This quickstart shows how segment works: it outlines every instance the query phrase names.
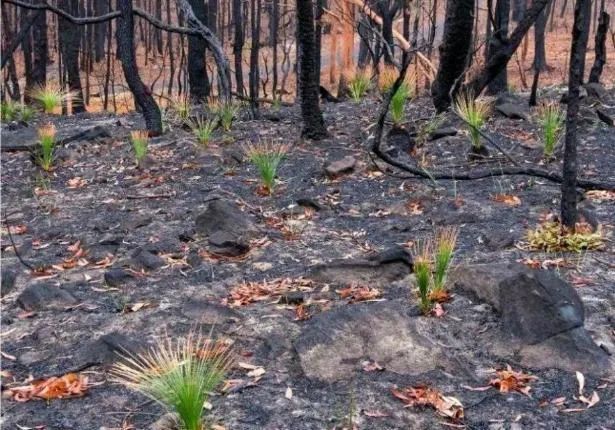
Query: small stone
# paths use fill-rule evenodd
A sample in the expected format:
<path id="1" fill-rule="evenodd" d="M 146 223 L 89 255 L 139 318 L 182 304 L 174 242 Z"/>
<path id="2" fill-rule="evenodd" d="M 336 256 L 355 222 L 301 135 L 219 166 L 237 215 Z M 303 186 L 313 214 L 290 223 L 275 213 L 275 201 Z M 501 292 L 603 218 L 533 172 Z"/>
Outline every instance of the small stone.
<path id="1" fill-rule="evenodd" d="M 208 302 L 203 300 L 189 300 L 182 308 L 182 315 L 189 318 L 191 320 L 203 324 L 214 325 L 239 322 L 242 318 L 240 314 L 234 310 L 226 306 L 221 305 L 217 303 Z"/>
<path id="2" fill-rule="evenodd" d="M 7 267 L 2 267 L 1 271 L 0 290 L 0 297 L 3 297 L 14 289 L 18 273 L 15 268 Z"/>
<path id="3" fill-rule="evenodd" d="M 111 268 L 105 272 L 104 277 L 105 284 L 111 287 L 119 287 L 132 278 L 132 274 L 124 269 L 122 268 Z"/>
<path id="4" fill-rule="evenodd" d="M 496 105 L 496 110 L 503 115 L 511 119 L 519 119 L 528 120 L 528 114 L 525 107 L 517 104 L 509 103 L 504 103 L 502 104 Z"/>
<path id="5" fill-rule="evenodd" d="M 131 338 L 122 333 L 116 331 L 104 335 L 81 349 L 80 359 L 85 362 L 106 364 L 115 362 L 123 356 L 136 354 L 146 349 L 146 345 L 141 341 L 136 338 Z"/>
<path id="6" fill-rule="evenodd" d="M 166 413 L 156 421 L 149 427 L 149 430 L 180 430 L 181 426 L 179 416 L 175 413 Z"/>
<path id="7" fill-rule="evenodd" d="M 429 135 L 429 140 L 435 140 L 446 137 L 455 136 L 458 132 L 458 131 L 455 127 L 449 126 L 445 126 L 437 129 Z"/>
<path id="8" fill-rule="evenodd" d="M 615 120 L 608 114 L 602 109 L 598 108 L 600 109 L 596 109 L 596 113 L 599 119 L 604 123 L 611 127 L 615 127 Z"/>
<path id="9" fill-rule="evenodd" d="M 250 218 L 233 202 L 222 199 L 211 200 L 204 212 L 197 216 L 195 223 L 196 231 L 201 234 L 206 235 L 211 235 L 217 232 L 225 232 L 235 237 L 252 238 L 258 231 Z"/>
<path id="10" fill-rule="evenodd" d="M 300 291 L 294 291 L 283 294 L 280 298 L 280 302 L 281 304 L 296 305 L 303 303 L 305 298 L 304 293 Z"/>
<path id="11" fill-rule="evenodd" d="M 142 248 L 139 248 L 132 254 L 131 263 L 138 269 L 155 270 L 165 265 L 166 264 L 165 260 L 158 256 L 147 250 Z"/>
<path id="12" fill-rule="evenodd" d="M 269 262 L 254 262 L 252 265 L 255 269 L 260 271 L 263 272 L 270 270 L 273 266 L 273 264 Z"/>
<path id="13" fill-rule="evenodd" d="M 78 300 L 70 293 L 54 285 L 46 283 L 31 284 L 23 291 L 17 299 L 17 304 L 26 311 L 59 310 L 64 310 L 77 304 Z"/>
<path id="14" fill-rule="evenodd" d="M 228 256 L 239 256 L 248 252 L 250 248 L 248 243 L 240 238 L 229 233 L 220 231 L 209 236 L 209 243 L 211 251 L 216 254 Z"/>
<path id="15" fill-rule="evenodd" d="M 356 159 L 351 156 L 347 156 L 330 162 L 325 165 L 325 172 L 327 176 L 332 178 L 347 173 L 351 172 L 354 170 L 356 163 Z"/>
<path id="16" fill-rule="evenodd" d="M 588 96 L 593 97 L 600 101 L 605 101 L 608 94 L 606 90 L 602 84 L 594 82 L 590 83 L 584 85 L 585 90 L 586 89 Z"/>

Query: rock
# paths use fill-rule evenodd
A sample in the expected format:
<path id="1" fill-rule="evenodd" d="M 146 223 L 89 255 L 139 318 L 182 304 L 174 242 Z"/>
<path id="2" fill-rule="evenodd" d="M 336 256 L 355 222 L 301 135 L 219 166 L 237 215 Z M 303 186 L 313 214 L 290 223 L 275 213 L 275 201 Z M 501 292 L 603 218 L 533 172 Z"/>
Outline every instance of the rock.
<path id="1" fill-rule="evenodd" d="M 204 212 L 199 215 L 196 219 L 196 231 L 201 234 L 209 236 L 217 232 L 224 232 L 236 238 L 248 239 L 254 237 L 258 232 L 257 228 L 249 217 L 234 203 L 230 201 L 221 199 L 211 200 Z"/>
<path id="2" fill-rule="evenodd" d="M 324 264 L 314 266 L 308 270 L 307 278 L 308 277 L 321 282 L 342 285 L 347 285 L 354 282 L 363 285 L 367 285 L 379 287 L 385 286 L 392 282 L 403 278 L 412 272 L 412 260 L 410 255 L 402 248 L 393 248 L 372 256 L 366 259 L 348 260 L 339 260 Z"/>
<path id="3" fill-rule="evenodd" d="M 581 100 L 587 97 L 588 93 L 587 89 L 583 86 L 579 88 L 579 99 Z M 567 91 L 562 94 L 560 101 L 560 102 L 567 105 L 569 96 Z"/>
<path id="4" fill-rule="evenodd" d="M 123 223 L 123 229 L 128 232 L 149 225 L 153 220 L 152 216 L 144 215 L 138 215 L 133 218 L 129 218 L 126 222 Z"/>
<path id="5" fill-rule="evenodd" d="M 182 315 L 198 323 L 210 325 L 218 325 L 228 323 L 233 323 L 240 322 L 242 319 L 241 314 L 230 308 L 219 304 L 200 300 L 191 300 L 182 306 Z"/>
<path id="6" fill-rule="evenodd" d="M 284 304 L 294 305 L 300 304 L 304 302 L 304 293 L 300 291 L 292 291 L 294 292 L 290 292 L 283 294 L 280 298 L 279 303 Z"/>
<path id="7" fill-rule="evenodd" d="M 244 160 L 244 156 L 243 152 L 233 149 L 228 148 L 223 151 L 222 156 L 223 163 L 227 165 L 240 165 Z"/>
<path id="8" fill-rule="evenodd" d="M 5 265 L 1 268 L 0 281 L 0 297 L 3 297 L 14 289 L 16 280 L 18 275 L 17 269 L 13 267 L 7 267 Z"/>
<path id="9" fill-rule="evenodd" d="M 596 109 L 596 114 L 599 119 L 604 123 L 611 127 L 615 127 L 615 120 L 608 114 L 602 109 Z"/>
<path id="10" fill-rule="evenodd" d="M 105 272 L 104 277 L 105 284 L 111 287 L 119 287 L 132 278 L 132 274 L 124 269 L 122 268 L 111 268 Z"/>
<path id="11" fill-rule="evenodd" d="M 458 132 L 457 128 L 456 128 L 452 126 L 444 126 L 438 128 L 429 135 L 429 140 L 432 140 L 431 141 L 446 137 L 455 136 Z"/>
<path id="12" fill-rule="evenodd" d="M 356 159 L 351 156 L 346 156 L 344 157 L 327 163 L 324 168 L 325 172 L 328 177 L 333 178 L 353 171 L 355 167 L 356 163 Z"/>
<path id="13" fill-rule="evenodd" d="M 64 310 L 76 305 L 79 301 L 70 293 L 54 285 L 47 283 L 30 284 L 17 298 L 17 303 L 23 310 L 28 311 L 59 310 Z"/>
<path id="14" fill-rule="evenodd" d="M 107 128 L 103 126 L 98 125 L 91 128 L 86 129 L 79 132 L 63 139 L 58 143 L 61 145 L 65 145 L 72 142 L 84 140 L 87 141 L 104 138 L 110 138 L 111 134 Z"/>
<path id="15" fill-rule="evenodd" d="M 146 350 L 146 345 L 141 341 L 136 338 L 131 338 L 120 332 L 115 331 L 104 335 L 91 343 L 83 347 L 80 355 L 83 362 L 90 363 L 109 364 L 118 361 L 123 356 L 134 355 Z"/>
<path id="16" fill-rule="evenodd" d="M 495 230 L 487 233 L 484 237 L 485 244 L 491 251 L 495 251 L 505 249 L 510 247 L 514 245 L 515 240 L 515 236 L 511 233 L 507 231 L 495 231 Z"/>
<path id="17" fill-rule="evenodd" d="M 520 264 L 479 264 L 481 265 L 462 266 L 453 270 L 449 278 L 454 286 L 474 294 L 480 299 L 492 305 L 501 317 L 500 329 L 503 335 L 500 346 L 491 345 L 496 349 L 505 350 L 521 356 L 525 366 L 538 368 L 557 368 L 568 371 L 578 370 L 590 374 L 600 374 L 614 370 L 607 354 L 596 345 L 584 328 L 584 311 L 582 302 L 574 289 L 552 272 L 530 269 Z"/>
<path id="18" fill-rule="evenodd" d="M 300 206 L 313 209 L 316 211 L 321 211 L 323 208 L 324 210 L 323 206 L 314 199 L 310 198 L 297 198 L 296 203 Z"/>
<path id="19" fill-rule="evenodd" d="M 47 360 L 51 357 L 51 352 L 47 350 L 39 351 L 41 350 L 31 350 L 33 351 L 28 351 L 20 355 L 18 358 L 19 363 L 24 366 L 31 366 L 34 364 Z"/>
<path id="20" fill-rule="evenodd" d="M 316 315 L 306 323 L 300 335 L 294 343 L 303 371 L 309 379 L 325 382 L 331 382 L 351 378 L 355 372 L 361 371 L 360 363 L 364 360 L 373 360 L 392 372 L 405 375 L 419 375 L 434 369 L 444 360 L 440 349 L 417 331 L 416 320 L 407 315 L 407 306 L 393 302 L 379 302 L 345 306 Z"/>
<path id="21" fill-rule="evenodd" d="M 229 256 L 233 257 L 242 255 L 248 252 L 250 248 L 248 243 L 240 237 L 234 235 L 228 232 L 220 231 L 210 235 L 208 241 L 210 246 L 209 249 L 212 253 L 220 255 Z"/>
<path id="22" fill-rule="evenodd" d="M 387 145 L 389 148 L 387 151 L 391 156 L 396 157 L 402 154 L 411 154 L 415 146 L 415 142 L 408 131 L 402 128 L 398 127 L 392 127 L 387 134 Z"/>
<path id="23" fill-rule="evenodd" d="M 149 428 L 149 430 L 179 430 L 182 428 L 179 417 L 176 413 L 169 412 L 165 414 L 152 424 Z"/>
<path id="24" fill-rule="evenodd" d="M 500 113 L 505 116 L 511 119 L 519 119 L 528 120 L 529 118 L 526 107 L 522 105 L 510 103 L 510 102 L 500 104 L 496 105 L 495 109 Z"/>
<path id="25" fill-rule="evenodd" d="M 588 96 L 593 97 L 600 101 L 604 102 L 607 98 L 608 94 L 606 90 L 602 84 L 593 82 L 595 83 L 588 83 L 584 85 L 586 91 Z"/>
<path id="26" fill-rule="evenodd" d="M 141 248 L 137 248 L 133 253 L 131 259 L 131 263 L 136 269 L 155 270 L 167 264 L 164 259 L 153 253 L 145 249 Z"/>

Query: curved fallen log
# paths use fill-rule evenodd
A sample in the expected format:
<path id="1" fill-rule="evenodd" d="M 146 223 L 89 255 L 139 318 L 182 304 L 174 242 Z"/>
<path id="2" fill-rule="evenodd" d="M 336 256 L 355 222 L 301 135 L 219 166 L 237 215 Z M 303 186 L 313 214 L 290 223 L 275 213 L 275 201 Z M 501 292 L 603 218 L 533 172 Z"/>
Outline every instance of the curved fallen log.
<path id="1" fill-rule="evenodd" d="M 372 143 L 370 149 L 378 158 L 390 165 L 419 177 L 432 180 L 472 180 L 491 177 L 517 175 L 522 175 L 542 178 L 560 184 L 564 181 L 560 173 L 530 166 L 504 166 L 492 169 L 479 169 L 454 173 L 448 172 L 428 171 L 420 167 L 405 163 L 390 156 L 380 148 L 386 117 L 392 96 L 400 86 L 403 81 L 409 62 L 402 66 L 402 71 L 381 105 Z M 604 182 L 590 179 L 578 178 L 577 186 L 585 190 L 615 190 L 615 183 Z"/>

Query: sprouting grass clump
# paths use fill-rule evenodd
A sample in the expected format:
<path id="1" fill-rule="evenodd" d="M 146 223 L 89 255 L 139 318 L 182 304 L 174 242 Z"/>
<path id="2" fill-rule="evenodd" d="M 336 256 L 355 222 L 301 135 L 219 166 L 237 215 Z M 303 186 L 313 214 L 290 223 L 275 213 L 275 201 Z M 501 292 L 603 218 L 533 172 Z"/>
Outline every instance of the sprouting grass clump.
<path id="1" fill-rule="evenodd" d="M 425 144 L 429 138 L 444 122 L 446 118 L 443 114 L 436 114 L 425 122 L 419 126 L 416 140 L 419 145 Z"/>
<path id="2" fill-rule="evenodd" d="M 61 87 L 57 84 L 51 83 L 46 83 L 48 84 L 38 86 L 32 90 L 31 97 L 39 103 L 45 113 L 52 114 L 61 108 L 63 102 L 71 97 L 71 92 L 63 91 Z"/>
<path id="3" fill-rule="evenodd" d="M 186 98 L 180 98 L 182 99 L 175 100 L 172 105 L 173 111 L 176 117 L 179 121 L 183 123 L 187 122 L 190 118 L 192 107 L 188 99 Z"/>
<path id="4" fill-rule="evenodd" d="M 50 171 L 53 167 L 55 144 L 56 129 L 54 125 L 49 123 L 38 128 L 39 145 L 37 159 L 39 166 L 46 171 Z"/>
<path id="5" fill-rule="evenodd" d="M 470 94 L 460 94 L 456 99 L 454 105 L 455 112 L 464 120 L 468 129 L 472 146 L 477 149 L 483 148 L 480 138 L 480 131 L 483 127 L 491 110 L 491 104 L 483 99 L 476 99 Z"/>
<path id="6" fill-rule="evenodd" d="M 548 221 L 541 224 L 534 230 L 527 231 L 527 241 L 530 249 L 535 250 L 540 250 L 548 252 L 580 252 L 584 250 L 601 249 L 604 243 L 602 232 L 599 227 L 595 232 L 589 225 L 582 223 L 578 223 L 574 231 L 568 229 L 557 222 L 553 221 Z"/>
<path id="7" fill-rule="evenodd" d="M 168 337 L 160 342 L 148 352 L 132 356 L 127 356 L 120 362 L 115 364 L 112 369 L 113 376 L 116 381 L 147 396 L 169 410 L 177 414 L 184 430 L 204 430 L 204 407 L 210 395 L 224 379 L 233 362 L 231 353 L 228 347 L 204 338 L 199 335 L 190 334 L 187 338 L 174 340 Z"/>
<path id="8" fill-rule="evenodd" d="M 383 96 L 387 94 L 393 85 L 397 78 L 399 74 L 399 72 L 395 66 L 389 65 L 385 65 L 379 74 L 378 79 L 378 88 L 380 92 Z"/>
<path id="9" fill-rule="evenodd" d="M 211 118 L 197 117 L 191 124 L 191 128 L 193 133 L 197 139 L 200 144 L 206 147 L 212 139 L 213 133 L 218 124 L 218 120 Z"/>
<path id="10" fill-rule="evenodd" d="M 358 72 L 349 80 L 348 86 L 351 97 L 355 102 L 359 102 L 367 93 L 370 87 L 371 83 L 369 76 L 364 72 Z"/>
<path id="11" fill-rule="evenodd" d="M 278 168 L 280 164 L 285 157 L 289 149 L 288 145 L 276 144 L 270 141 L 265 143 L 251 144 L 246 145 L 245 150 L 246 155 L 250 161 L 255 165 L 259 172 L 264 190 L 269 194 L 273 193 Z"/>
<path id="12" fill-rule="evenodd" d="M 25 122 L 29 122 L 34 118 L 35 112 L 33 108 L 24 104 L 20 104 L 18 107 L 19 118 L 20 120 Z"/>
<path id="13" fill-rule="evenodd" d="M 432 243 L 430 240 L 426 240 L 417 244 L 415 247 L 415 252 L 413 266 L 419 293 L 419 306 L 422 312 L 426 314 L 430 312 L 433 306 L 433 302 L 430 296 L 430 293 L 432 281 L 432 270 L 431 253 Z"/>
<path id="14" fill-rule="evenodd" d="M 135 159 L 138 165 L 140 165 L 147 155 L 149 142 L 149 133 L 145 130 L 137 130 L 135 131 L 131 131 L 131 143 L 133 148 Z"/>
<path id="15" fill-rule="evenodd" d="M 9 122 L 14 120 L 17 118 L 19 109 L 18 104 L 8 99 L 2 101 L 0 105 L 0 117 L 2 122 Z"/>
<path id="16" fill-rule="evenodd" d="M 411 90 L 407 83 L 403 82 L 392 97 L 390 105 L 390 112 L 392 121 L 395 126 L 399 126 L 402 122 L 404 118 L 405 108 L 406 103 L 411 94 Z"/>
<path id="17" fill-rule="evenodd" d="M 220 123 L 224 131 L 230 131 L 234 120 L 238 114 L 239 110 L 237 106 L 231 103 L 226 103 L 221 106 L 219 111 L 219 115 Z"/>
<path id="18" fill-rule="evenodd" d="M 560 136 L 563 129 L 565 117 L 564 114 L 558 105 L 554 103 L 547 103 L 540 106 L 538 110 L 538 122 L 541 128 L 543 141 L 543 151 L 545 158 L 551 158 Z"/>
<path id="19" fill-rule="evenodd" d="M 458 229 L 454 228 L 443 228 L 438 231 L 435 236 L 434 269 L 433 292 L 436 294 L 445 291 L 445 287 L 446 279 L 453 257 L 458 235 Z"/>

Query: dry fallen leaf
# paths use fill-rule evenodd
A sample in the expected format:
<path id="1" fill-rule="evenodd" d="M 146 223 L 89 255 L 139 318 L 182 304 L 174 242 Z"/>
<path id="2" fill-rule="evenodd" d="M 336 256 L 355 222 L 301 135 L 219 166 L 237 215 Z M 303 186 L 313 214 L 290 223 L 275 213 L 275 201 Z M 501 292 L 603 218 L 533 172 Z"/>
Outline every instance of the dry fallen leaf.
<path id="1" fill-rule="evenodd" d="M 463 419 L 464 415 L 463 405 L 457 398 L 443 395 L 436 389 L 425 386 L 417 386 L 400 389 L 394 388 L 391 393 L 397 398 L 406 404 L 406 407 L 423 406 L 432 406 L 441 415 L 456 421 Z"/>
<path id="2" fill-rule="evenodd" d="M 67 398 L 83 396 L 89 387 L 88 384 L 88 378 L 81 374 L 69 373 L 59 377 L 53 377 L 42 380 L 36 380 L 27 385 L 7 389 L 6 392 L 9 397 L 18 402 L 25 402 L 34 399 L 42 399 L 46 400 Z"/>
<path id="3" fill-rule="evenodd" d="M 77 189 L 85 187 L 87 185 L 87 181 L 84 179 L 80 177 L 75 177 L 73 178 L 68 180 L 67 183 L 67 188 L 72 189 Z"/>
<path id="4" fill-rule="evenodd" d="M 532 388 L 527 384 L 530 382 L 538 379 L 537 377 L 520 372 L 514 371 L 508 364 L 506 369 L 498 370 L 495 372 L 497 376 L 491 379 L 489 383 L 496 388 L 498 388 L 500 392 L 505 393 L 515 391 L 524 394 L 529 397 L 531 397 L 529 393 Z"/>
<path id="5" fill-rule="evenodd" d="M 361 363 L 363 371 L 367 372 L 380 371 L 384 370 L 384 368 L 380 364 L 375 361 L 368 361 L 366 360 Z"/>
<path id="6" fill-rule="evenodd" d="M 349 303 L 359 302 L 364 301 L 377 299 L 382 294 L 378 289 L 365 286 L 360 286 L 356 284 L 353 284 L 345 288 L 336 291 L 342 299 L 349 299 Z"/>
<path id="7" fill-rule="evenodd" d="M 506 194 L 496 194 L 491 197 L 493 201 L 499 202 L 509 206 L 514 207 L 521 205 L 521 201 L 519 197 L 514 195 Z"/>

